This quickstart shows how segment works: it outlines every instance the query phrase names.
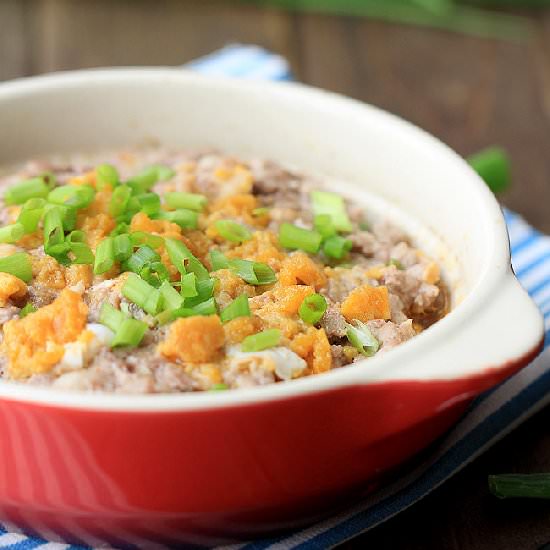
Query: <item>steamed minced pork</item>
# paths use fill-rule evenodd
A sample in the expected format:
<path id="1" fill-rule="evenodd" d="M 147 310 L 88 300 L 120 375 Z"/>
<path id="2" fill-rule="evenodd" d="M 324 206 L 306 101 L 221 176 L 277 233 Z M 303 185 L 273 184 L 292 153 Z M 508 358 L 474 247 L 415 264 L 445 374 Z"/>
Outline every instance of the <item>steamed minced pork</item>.
<path id="1" fill-rule="evenodd" d="M 80 156 L 67 160 L 33 161 L 1 178 L 0 241 L 0 376 L 10 380 L 67 389 L 131 393 L 176 392 L 252 387 L 327 372 L 386 352 L 415 336 L 446 313 L 448 296 L 440 278 L 439 265 L 413 246 L 401 229 L 369 218 L 360 208 L 323 189 L 322 182 L 262 160 L 244 161 L 212 153 L 196 154 L 152 149 L 105 154 L 96 162 Z"/>

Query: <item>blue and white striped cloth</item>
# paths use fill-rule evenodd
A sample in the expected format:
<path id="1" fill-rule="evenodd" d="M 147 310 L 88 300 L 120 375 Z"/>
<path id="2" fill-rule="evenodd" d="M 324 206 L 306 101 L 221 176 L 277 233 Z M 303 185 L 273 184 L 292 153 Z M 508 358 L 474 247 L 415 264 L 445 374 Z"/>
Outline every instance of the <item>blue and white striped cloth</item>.
<path id="1" fill-rule="evenodd" d="M 530 365 L 492 391 L 479 397 L 459 423 L 439 443 L 436 449 L 418 466 L 400 479 L 338 515 L 300 531 L 269 539 L 228 546 L 224 550 L 247 550 L 299 548 L 305 550 L 331 547 L 365 532 L 409 507 L 435 489 L 521 423 L 550 402 L 550 272 L 550 238 L 533 229 L 518 215 L 505 211 L 511 244 L 514 269 L 521 282 L 541 309 L 545 317 L 545 352 Z M 281 57 L 270 53 L 256 46 L 233 45 L 191 63 L 190 67 L 206 74 L 278 80 L 292 79 L 287 62 Z M 49 542 L 43 539 L 28 537 L 13 526 L 4 524 L 0 529 L 0 547 L 12 550 L 60 550 L 64 549 L 79 550 L 85 547 Z M 144 541 L 142 548 L 151 547 Z M 95 538 L 91 546 L 99 544 Z"/>

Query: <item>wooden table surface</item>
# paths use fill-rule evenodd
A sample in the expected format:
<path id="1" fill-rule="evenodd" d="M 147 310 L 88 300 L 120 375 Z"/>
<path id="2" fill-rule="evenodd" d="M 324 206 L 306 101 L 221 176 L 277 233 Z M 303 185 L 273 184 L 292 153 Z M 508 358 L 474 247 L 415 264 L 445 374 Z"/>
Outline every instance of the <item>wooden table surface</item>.
<path id="1" fill-rule="evenodd" d="M 231 42 L 256 43 L 287 56 L 298 80 L 364 100 L 400 115 L 431 132 L 464 155 L 491 144 L 500 144 L 508 150 L 513 162 L 514 184 L 501 200 L 543 231 L 550 231 L 550 12 L 529 13 L 534 29 L 533 37 L 520 43 L 484 39 L 353 18 L 290 14 L 229 2 L 166 0 L 0 0 L 0 80 L 64 69 L 114 65 L 177 65 Z M 488 473 L 550 471 L 550 410 L 542 411 L 421 503 L 345 546 L 400 549 L 535 549 L 550 541 L 550 502 L 501 502 L 488 495 L 486 478 Z"/>

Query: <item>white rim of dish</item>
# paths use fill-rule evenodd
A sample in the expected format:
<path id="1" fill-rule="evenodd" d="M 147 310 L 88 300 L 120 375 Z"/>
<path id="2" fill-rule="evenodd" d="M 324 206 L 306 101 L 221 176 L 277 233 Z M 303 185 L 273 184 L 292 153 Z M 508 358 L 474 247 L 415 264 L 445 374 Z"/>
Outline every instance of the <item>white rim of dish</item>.
<path id="1" fill-rule="evenodd" d="M 435 154 L 447 157 L 446 162 L 454 164 L 454 168 L 463 172 L 464 184 L 475 190 L 479 200 L 483 202 L 486 216 L 499 222 L 489 225 L 494 228 L 491 238 L 491 257 L 486 260 L 486 267 L 478 282 L 461 304 L 424 332 L 385 355 L 380 356 L 322 374 L 263 386 L 218 392 L 197 392 L 170 394 L 147 394 L 133 395 L 71 391 L 0 381 L 0 399 L 23 401 L 41 405 L 100 411 L 135 412 L 150 412 L 203 410 L 252 404 L 297 397 L 313 393 L 336 390 L 369 383 L 369 373 L 391 370 L 391 366 L 417 354 L 429 346 L 440 345 L 445 335 L 454 332 L 484 304 L 495 298 L 499 286 L 507 276 L 513 277 L 510 268 L 510 254 L 506 226 L 498 203 L 486 185 L 458 154 L 434 136 L 395 115 L 368 104 L 336 94 L 297 83 L 255 81 L 205 76 L 177 68 L 151 67 L 124 67 L 61 72 L 0 83 L 0 110 L 2 100 L 66 86 L 80 86 L 93 80 L 94 84 L 122 82 L 129 77 L 150 81 L 152 75 L 171 81 L 194 82 L 206 85 L 275 94 L 289 99 L 302 96 L 329 109 L 347 110 L 361 116 L 377 117 L 382 123 L 392 125 L 401 132 L 432 147 Z M 421 380 L 453 380 L 483 372 L 493 365 L 485 365 L 474 373 L 460 374 L 448 378 Z M 414 375 L 401 379 L 409 381 L 418 380 Z M 520 357 L 510 357 L 511 362 Z M 384 383 L 383 379 L 374 383 Z"/>

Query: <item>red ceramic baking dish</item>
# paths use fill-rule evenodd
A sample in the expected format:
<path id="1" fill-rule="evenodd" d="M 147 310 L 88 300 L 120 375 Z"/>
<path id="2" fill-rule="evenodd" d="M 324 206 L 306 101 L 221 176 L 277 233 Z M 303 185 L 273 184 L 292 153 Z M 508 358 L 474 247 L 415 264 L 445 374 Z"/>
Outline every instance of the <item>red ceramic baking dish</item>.
<path id="1" fill-rule="evenodd" d="M 310 522 L 346 502 L 432 442 L 456 421 L 474 397 L 525 366 L 541 350 L 542 318 L 512 273 L 506 228 L 498 204 L 483 183 L 462 159 L 433 137 L 394 116 L 367 105 L 299 85 L 243 82 L 207 78 L 172 69 L 124 69 L 74 72 L 0 84 L 0 165 L 54 153 L 91 152 L 155 140 L 164 145 L 195 149 L 214 148 L 237 155 L 269 158 L 328 178 L 331 187 L 403 227 L 420 246 L 440 262 L 453 297 L 452 312 L 427 330 L 388 354 L 321 375 L 268 386 L 222 392 L 136 396 L 71 392 L 0 382 L 0 517 L 43 533 L 52 531 L 72 540 L 93 539 L 211 543 L 253 537 Z"/>

